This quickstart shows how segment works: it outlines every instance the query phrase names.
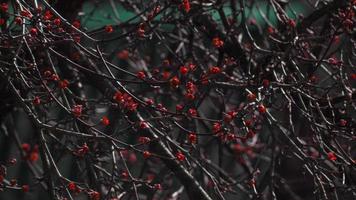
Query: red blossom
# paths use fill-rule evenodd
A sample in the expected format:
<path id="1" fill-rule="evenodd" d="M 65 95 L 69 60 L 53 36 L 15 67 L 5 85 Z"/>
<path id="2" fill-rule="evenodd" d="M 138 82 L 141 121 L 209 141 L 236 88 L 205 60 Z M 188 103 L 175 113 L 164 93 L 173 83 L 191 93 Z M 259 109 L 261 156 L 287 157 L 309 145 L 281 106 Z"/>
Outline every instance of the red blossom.
<path id="1" fill-rule="evenodd" d="M 25 10 L 24 10 L 20 12 L 20 15 L 24 17 L 31 17 L 31 13 L 29 11 Z"/>
<path id="2" fill-rule="evenodd" d="M 190 70 L 190 71 L 194 71 L 196 69 L 196 65 L 192 63 L 190 63 L 189 62 L 188 67 Z"/>
<path id="3" fill-rule="evenodd" d="M 180 72 L 182 75 L 186 75 L 189 71 L 189 68 L 185 66 L 181 66 L 180 68 Z"/>
<path id="4" fill-rule="evenodd" d="M 139 123 L 139 128 L 141 129 L 145 129 L 149 128 L 148 124 L 146 123 L 148 122 L 142 121 Z"/>
<path id="5" fill-rule="evenodd" d="M 342 126 L 346 126 L 347 125 L 347 121 L 344 119 L 340 119 L 339 123 L 341 127 Z"/>
<path id="6" fill-rule="evenodd" d="M 333 65 L 339 65 L 341 63 L 337 58 L 333 57 L 332 57 L 328 59 L 328 62 Z"/>
<path id="7" fill-rule="evenodd" d="M 171 86 L 175 88 L 176 87 L 180 84 L 180 81 L 176 75 L 175 77 L 173 77 L 170 81 Z"/>
<path id="8" fill-rule="evenodd" d="M 268 88 L 270 84 L 270 81 L 267 79 L 263 79 L 262 84 L 265 88 Z"/>
<path id="9" fill-rule="evenodd" d="M 112 33 L 114 30 L 112 26 L 113 25 L 107 25 L 105 28 L 105 32 L 110 33 Z"/>
<path id="10" fill-rule="evenodd" d="M 183 0 L 182 5 L 182 6 L 186 13 L 188 13 L 189 12 L 191 8 L 189 0 Z"/>
<path id="11" fill-rule="evenodd" d="M 128 109 L 126 110 L 132 111 L 136 111 L 139 104 L 132 100 L 130 101 L 128 101 L 125 105 L 124 103 L 125 107 L 126 108 Z"/>
<path id="12" fill-rule="evenodd" d="M 239 154 L 240 153 L 246 152 L 245 151 L 244 145 L 243 147 L 242 145 L 237 143 L 237 144 L 234 145 L 234 151 Z"/>
<path id="13" fill-rule="evenodd" d="M 220 48 L 224 45 L 224 43 L 219 37 L 215 37 L 214 39 L 213 37 L 212 44 L 215 46 L 213 47 Z"/>
<path id="14" fill-rule="evenodd" d="M 17 184 L 17 180 L 15 179 L 11 179 L 10 182 L 10 186 L 15 187 Z"/>
<path id="15" fill-rule="evenodd" d="M 256 99 L 256 95 L 252 93 L 250 93 L 247 95 L 247 99 L 251 102 L 255 101 Z"/>
<path id="16" fill-rule="evenodd" d="M 48 11 L 45 11 L 44 15 L 43 19 L 44 17 L 44 20 L 50 20 L 53 16 L 53 15 L 50 10 L 46 10 Z"/>
<path id="17" fill-rule="evenodd" d="M 256 19 L 253 18 L 249 20 L 249 24 L 252 25 L 256 25 L 257 23 Z"/>
<path id="18" fill-rule="evenodd" d="M 350 79 L 355 80 L 356 80 L 356 73 L 352 73 L 350 76 Z"/>
<path id="19" fill-rule="evenodd" d="M 72 112 L 75 117 L 80 117 L 82 115 L 82 111 L 83 107 L 82 105 L 74 105 L 72 109 Z"/>
<path id="20" fill-rule="evenodd" d="M 232 141 L 236 139 L 236 137 L 233 133 L 229 133 L 226 135 L 226 139 L 229 141 Z"/>
<path id="21" fill-rule="evenodd" d="M 148 106 L 149 104 L 149 106 L 154 104 L 154 100 L 150 98 L 148 99 L 145 100 L 145 101 Z"/>
<path id="22" fill-rule="evenodd" d="M 162 190 L 162 188 L 161 184 L 157 183 L 155 185 L 154 183 L 154 188 L 157 190 Z"/>
<path id="23" fill-rule="evenodd" d="M 75 20 L 72 24 L 75 28 L 79 29 L 81 25 L 80 21 L 79 20 Z"/>
<path id="24" fill-rule="evenodd" d="M 9 164 L 11 165 L 15 165 L 17 163 L 17 159 L 16 158 L 13 158 L 9 159 Z M 1 181 L 0 180 L 0 182 L 1 182 Z"/>
<path id="25" fill-rule="evenodd" d="M 121 51 L 117 53 L 117 57 L 122 60 L 127 60 L 129 57 L 129 51 L 125 49 L 126 50 L 121 50 Z"/>
<path id="26" fill-rule="evenodd" d="M 96 191 L 89 191 L 88 193 L 90 200 L 100 200 L 100 193 Z"/>
<path id="27" fill-rule="evenodd" d="M 107 116 L 103 116 L 101 120 L 101 122 L 104 126 L 108 126 L 110 123 L 110 121 L 108 117 Z"/>
<path id="28" fill-rule="evenodd" d="M 87 154 L 88 152 L 89 154 L 89 148 L 85 142 L 84 144 L 75 151 L 74 154 L 81 157 Z"/>
<path id="29" fill-rule="evenodd" d="M 40 105 L 41 102 L 40 97 L 36 96 L 35 96 L 32 102 L 33 102 L 34 105 Z"/>
<path id="30" fill-rule="evenodd" d="M 287 23 L 290 27 L 295 28 L 296 27 L 296 23 L 295 20 L 291 19 L 290 18 L 287 22 Z"/>
<path id="31" fill-rule="evenodd" d="M 221 123 L 217 122 L 213 123 L 213 133 L 218 133 L 221 129 L 222 127 Z"/>
<path id="32" fill-rule="evenodd" d="M 195 99 L 195 95 L 193 93 L 189 92 L 185 94 L 185 98 L 188 100 L 194 100 Z"/>
<path id="33" fill-rule="evenodd" d="M 118 91 L 114 94 L 113 99 L 119 103 L 121 103 L 123 100 L 123 93 L 119 91 Z"/>
<path id="34" fill-rule="evenodd" d="M 189 108 L 191 109 L 188 109 L 188 115 L 192 117 L 198 116 L 197 115 L 197 110 L 193 108 Z"/>
<path id="35" fill-rule="evenodd" d="M 67 186 L 69 190 L 73 192 L 77 190 L 77 185 L 73 182 L 69 182 Z"/>
<path id="36" fill-rule="evenodd" d="M 209 70 L 210 73 L 213 74 L 217 74 L 221 72 L 221 69 L 219 67 L 215 66 L 213 68 L 212 66 Z"/>
<path id="37" fill-rule="evenodd" d="M 336 35 L 337 36 L 334 36 L 332 40 L 334 44 L 335 43 L 339 43 L 340 41 L 340 37 Z"/>
<path id="38" fill-rule="evenodd" d="M 145 75 L 144 71 L 139 71 L 136 76 L 140 79 L 145 79 L 146 75 Z"/>
<path id="39" fill-rule="evenodd" d="M 1 3 L 0 7 L 3 12 L 7 12 L 8 10 L 8 4 L 6 3 Z"/>
<path id="40" fill-rule="evenodd" d="M 37 28 L 31 28 L 30 31 L 31 36 L 37 36 L 38 32 Z"/>
<path id="41" fill-rule="evenodd" d="M 337 157 L 334 152 L 328 152 L 327 155 L 329 160 L 331 161 L 335 161 L 337 158 Z"/>
<path id="42" fill-rule="evenodd" d="M 45 70 L 47 71 L 44 71 L 43 75 L 46 77 L 50 77 L 52 74 L 53 73 L 49 70 Z"/>
<path id="43" fill-rule="evenodd" d="M 138 138 L 139 143 L 145 144 L 150 142 L 150 138 L 141 136 L 141 137 Z"/>
<path id="44" fill-rule="evenodd" d="M 267 29 L 267 31 L 270 35 L 271 34 L 275 33 L 275 29 L 274 28 L 269 26 Z"/>
<path id="45" fill-rule="evenodd" d="M 125 178 L 125 179 L 129 177 L 129 175 L 127 171 L 126 170 L 122 172 L 121 173 L 121 177 Z"/>
<path id="46" fill-rule="evenodd" d="M 185 159 L 185 155 L 181 152 L 177 152 L 176 155 L 176 159 L 179 161 L 184 161 Z"/>
<path id="47" fill-rule="evenodd" d="M 53 23 L 57 26 L 59 26 L 61 23 L 61 19 L 57 18 L 53 20 Z"/>
<path id="48" fill-rule="evenodd" d="M 169 71 L 164 71 L 162 74 L 163 81 L 164 80 L 168 80 L 171 74 Z M 178 80 L 179 80 L 179 79 L 178 78 Z"/>
<path id="49" fill-rule="evenodd" d="M 226 113 L 224 117 L 224 121 L 227 123 L 231 122 L 236 116 L 237 114 L 237 112 L 231 111 L 227 113 Z"/>
<path id="50" fill-rule="evenodd" d="M 130 154 L 129 152 L 128 161 L 128 162 L 132 164 L 136 162 L 137 160 L 136 154 L 132 152 Z"/>
<path id="51" fill-rule="evenodd" d="M 180 104 L 177 104 L 176 107 L 176 112 L 181 112 L 183 110 L 184 106 Z"/>
<path id="52" fill-rule="evenodd" d="M 70 82 L 66 79 L 62 80 L 58 82 L 59 86 L 59 88 L 64 89 L 68 87 L 69 83 Z"/>
<path id="53" fill-rule="evenodd" d="M 81 41 L 81 37 L 79 36 L 73 36 L 73 40 L 77 43 L 79 43 Z"/>
<path id="54" fill-rule="evenodd" d="M 23 185 L 22 187 L 22 191 L 26 193 L 29 192 L 29 188 L 30 190 L 29 185 Z"/>
<path id="55" fill-rule="evenodd" d="M 23 143 L 21 146 L 22 150 L 26 152 L 28 152 L 32 149 L 31 148 L 30 144 L 26 143 Z"/>
<path id="56" fill-rule="evenodd" d="M 0 18 L 0 26 L 4 25 L 6 22 L 6 20 L 2 18 Z"/>
<path id="57" fill-rule="evenodd" d="M 15 18 L 15 22 L 17 25 L 21 25 L 22 23 L 22 18 L 21 17 L 17 17 Z"/>
<path id="58" fill-rule="evenodd" d="M 137 29 L 137 33 L 139 37 L 144 37 L 145 35 L 145 29 L 142 27 L 141 27 Z"/>
<path id="59" fill-rule="evenodd" d="M 144 151 L 143 153 L 143 157 L 146 159 L 152 156 L 152 154 L 148 151 Z"/>
<path id="60" fill-rule="evenodd" d="M 39 153 L 34 151 L 33 152 L 32 151 L 28 157 L 28 160 L 32 162 L 33 162 L 37 161 L 39 157 Z"/>
<path id="61" fill-rule="evenodd" d="M 50 78 L 50 80 L 54 81 L 58 81 L 60 79 L 58 75 L 56 74 L 52 74 Z"/>
<path id="62" fill-rule="evenodd" d="M 189 133 L 188 137 L 189 143 L 194 144 L 197 142 L 197 137 L 196 133 L 192 132 L 190 133 Z"/>
<path id="63" fill-rule="evenodd" d="M 197 89 L 195 84 L 193 82 L 189 81 L 188 81 L 186 85 L 186 88 L 189 93 L 195 93 Z"/>
<path id="64" fill-rule="evenodd" d="M 250 127 L 252 125 L 253 121 L 251 120 L 245 120 L 244 122 L 247 127 Z"/>
<path id="65" fill-rule="evenodd" d="M 266 113 L 266 108 L 263 104 L 259 104 L 261 105 L 258 105 L 258 111 L 262 114 Z"/>

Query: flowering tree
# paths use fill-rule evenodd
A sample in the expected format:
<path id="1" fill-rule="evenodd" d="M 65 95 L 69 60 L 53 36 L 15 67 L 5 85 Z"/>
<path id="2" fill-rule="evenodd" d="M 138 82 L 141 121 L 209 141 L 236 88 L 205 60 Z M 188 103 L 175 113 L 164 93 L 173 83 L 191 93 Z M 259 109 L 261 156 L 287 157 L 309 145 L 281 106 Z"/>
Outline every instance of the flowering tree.
<path id="1" fill-rule="evenodd" d="M 192 199 L 201 200 L 226 199 L 356 199 L 355 107 L 356 86 L 355 49 L 355 17 L 356 1 L 336 0 L 306 0 L 296 1 L 280 0 L 258 1 L 236 0 L 158 0 L 152 1 L 122 0 L 88 1 L 34 0 L 2 0 L 0 8 L 0 93 L 1 97 L 0 134 L 0 199 L 111 199 Z M 102 6 L 107 14 L 96 13 Z M 128 17 L 123 17 L 123 13 L 129 13 Z"/>

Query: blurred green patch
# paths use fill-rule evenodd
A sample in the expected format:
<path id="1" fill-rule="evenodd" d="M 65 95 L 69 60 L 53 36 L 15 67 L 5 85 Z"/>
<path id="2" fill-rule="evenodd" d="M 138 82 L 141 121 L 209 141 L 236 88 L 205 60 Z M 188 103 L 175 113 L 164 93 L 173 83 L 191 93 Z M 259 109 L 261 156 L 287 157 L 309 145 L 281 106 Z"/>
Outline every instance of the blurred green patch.
<path id="1" fill-rule="evenodd" d="M 124 22 L 133 18 L 137 15 L 133 12 L 129 11 L 121 5 L 117 3 L 113 5 L 108 1 L 104 2 L 98 3 L 89 2 L 85 3 L 83 9 L 84 14 L 82 19 L 83 25 L 89 29 L 93 29 L 100 28 L 108 24 L 117 24 L 119 20 L 120 22 Z M 271 5 L 264 1 L 260 1 L 254 3 L 252 7 L 245 7 L 245 14 L 247 19 L 252 19 L 256 21 L 256 23 L 262 26 L 266 26 L 266 20 L 273 25 L 276 25 L 277 19 L 274 11 Z M 296 19 L 297 15 L 301 14 L 306 15 L 308 12 L 308 8 L 299 1 L 293 1 L 288 4 L 286 8 L 286 12 L 290 18 Z M 220 21 L 220 16 L 216 10 L 209 10 L 214 20 Z M 228 3 L 224 8 L 224 11 L 227 17 L 231 16 L 232 11 Z M 241 20 L 241 14 L 237 20 Z M 134 21 L 140 20 L 137 17 Z M 159 15 L 158 17 L 155 19 L 159 19 Z"/>

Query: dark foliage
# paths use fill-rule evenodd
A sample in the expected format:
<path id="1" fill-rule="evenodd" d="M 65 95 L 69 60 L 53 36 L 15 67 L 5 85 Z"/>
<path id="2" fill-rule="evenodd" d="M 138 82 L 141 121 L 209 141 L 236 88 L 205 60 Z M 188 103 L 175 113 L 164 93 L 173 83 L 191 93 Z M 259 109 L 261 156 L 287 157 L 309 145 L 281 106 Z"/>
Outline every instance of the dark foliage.
<path id="1" fill-rule="evenodd" d="M 259 199 L 286 200 L 333 199 L 347 200 L 356 199 L 355 104 L 356 69 L 354 65 L 356 52 L 355 33 L 355 18 L 356 0 L 302 0 L 298 1 L 278 0 L 259 1 L 249 0 L 156 0 L 152 1 L 126 0 L 71 0 L 10 0 L 1 2 L 0 14 L 0 199 L 110 199 L 165 199 L 174 200 L 181 199 L 204 200 L 220 199 L 233 200 Z M 102 7 L 106 13 L 98 13 Z"/>

